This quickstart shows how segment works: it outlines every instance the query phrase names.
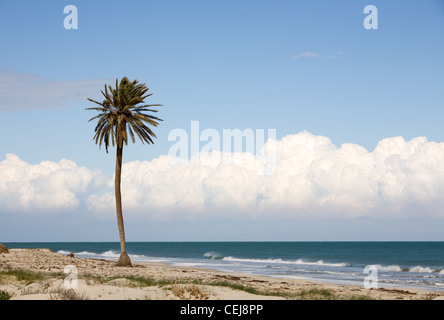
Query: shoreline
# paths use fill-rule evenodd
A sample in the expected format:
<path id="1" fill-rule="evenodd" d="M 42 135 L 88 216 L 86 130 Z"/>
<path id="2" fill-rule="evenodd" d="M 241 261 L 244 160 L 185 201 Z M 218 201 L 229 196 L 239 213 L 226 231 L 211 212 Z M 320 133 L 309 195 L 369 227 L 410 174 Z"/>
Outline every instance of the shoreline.
<path id="1" fill-rule="evenodd" d="M 57 300 L 60 291 L 64 286 L 64 280 L 70 275 L 64 272 L 66 266 L 73 266 L 76 272 L 78 288 L 74 291 L 79 295 L 94 300 L 116 300 L 139 299 L 162 300 L 282 300 L 344 300 L 365 299 L 388 300 L 444 300 L 444 292 L 407 287 L 384 287 L 367 289 L 362 286 L 323 282 L 305 279 L 281 278 L 241 273 L 227 272 L 198 267 L 176 266 L 161 262 L 133 262 L 133 267 L 117 267 L 115 260 L 72 257 L 54 252 L 49 249 L 9 249 L 9 253 L 0 253 L 0 291 L 8 292 L 13 300 Z M 16 275 L 17 271 L 22 271 L 30 274 L 31 279 L 25 280 Z"/>

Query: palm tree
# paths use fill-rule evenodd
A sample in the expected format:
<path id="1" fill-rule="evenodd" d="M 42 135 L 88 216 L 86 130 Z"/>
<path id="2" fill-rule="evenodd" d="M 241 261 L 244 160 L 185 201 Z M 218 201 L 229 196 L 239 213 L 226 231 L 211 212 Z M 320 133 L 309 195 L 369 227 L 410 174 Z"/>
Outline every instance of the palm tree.
<path id="1" fill-rule="evenodd" d="M 135 134 L 144 143 L 153 144 L 153 140 L 156 136 L 149 126 L 157 127 L 159 121 L 163 120 L 148 113 L 157 111 L 151 107 L 162 106 L 158 104 L 153 104 L 149 105 L 145 104 L 144 100 L 153 94 L 146 94 L 149 89 L 145 84 L 139 84 L 138 80 L 130 81 L 125 76 L 119 83 L 117 78 L 115 88 L 105 85 L 105 92 L 101 91 L 105 99 L 101 102 L 96 101 L 89 98 L 87 99 L 101 107 L 88 108 L 85 110 L 95 110 L 100 113 L 88 121 L 98 119 L 98 121 L 93 139 L 100 147 L 104 142 L 107 154 L 111 139 L 112 146 L 116 146 L 115 190 L 116 209 L 121 249 L 121 254 L 117 264 L 119 266 L 131 266 L 131 261 L 126 251 L 124 225 L 122 210 L 121 191 L 121 177 L 123 146 L 128 144 L 128 135 L 135 144 Z"/>

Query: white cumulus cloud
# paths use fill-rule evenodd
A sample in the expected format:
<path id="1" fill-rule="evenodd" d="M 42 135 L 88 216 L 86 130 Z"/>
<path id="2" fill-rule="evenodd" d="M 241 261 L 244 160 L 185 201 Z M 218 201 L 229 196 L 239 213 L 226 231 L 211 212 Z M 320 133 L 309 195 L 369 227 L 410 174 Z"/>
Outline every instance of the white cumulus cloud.
<path id="1" fill-rule="evenodd" d="M 4 210 L 15 211 L 32 212 L 36 211 L 55 212 L 59 210 L 74 209 L 78 207 L 81 202 L 81 198 L 84 193 L 95 189 L 105 181 L 101 173 L 97 171 L 92 171 L 85 167 L 78 167 L 74 162 L 64 159 L 58 162 L 44 161 L 38 164 L 30 164 L 20 159 L 17 155 L 11 154 L 7 154 L 6 159 L 0 162 L 0 209 Z"/>
<path id="2" fill-rule="evenodd" d="M 424 217 L 444 217 L 444 143 L 428 141 L 424 136 L 407 141 L 401 137 L 394 137 L 381 140 L 372 152 L 356 144 L 346 143 L 338 147 L 333 144 L 329 138 L 304 131 L 278 140 L 269 140 L 264 147 L 275 151 L 275 167 L 270 175 L 261 174 L 262 163 L 253 155 L 245 153 L 242 161 L 224 162 L 216 161 L 217 157 L 205 158 L 200 161 L 178 161 L 167 156 L 161 156 L 151 161 L 135 161 L 124 163 L 122 173 L 122 194 L 125 217 L 145 217 L 149 219 L 164 220 L 179 218 L 194 219 L 217 217 L 236 218 L 267 217 L 271 218 L 328 217 L 352 218 L 365 216 L 382 217 Z M 34 165 L 29 164 L 10 154 L 5 160 L 0 162 L 0 209 L 28 211 L 40 209 L 57 210 L 74 209 L 83 204 L 91 213 L 114 217 L 114 194 L 112 177 L 104 178 L 103 174 L 78 166 L 71 161 L 63 160 L 57 163 L 47 161 Z"/>
<path id="3" fill-rule="evenodd" d="M 269 175 L 262 175 L 253 164 L 258 164 L 252 160 L 236 163 L 204 162 L 197 163 L 189 162 L 177 163 L 165 155 L 151 161 L 131 162 L 124 164 L 122 180 L 123 201 L 127 210 L 154 218 L 171 218 L 180 213 L 192 217 L 203 217 L 215 214 L 223 216 L 276 216 L 295 217 L 303 215 L 323 215 L 347 217 L 414 214 L 443 216 L 441 207 L 444 203 L 444 143 L 429 142 L 424 136 L 407 141 L 400 137 L 388 138 L 380 141 L 371 153 L 361 146 L 347 143 L 337 147 L 326 137 L 314 135 L 306 131 L 276 140 L 269 140 L 265 146 L 275 143 L 276 157 L 275 171 Z M 111 192 L 101 197 L 95 196 L 89 199 L 90 208 L 112 209 Z M 415 207 L 418 211 L 412 212 Z"/>

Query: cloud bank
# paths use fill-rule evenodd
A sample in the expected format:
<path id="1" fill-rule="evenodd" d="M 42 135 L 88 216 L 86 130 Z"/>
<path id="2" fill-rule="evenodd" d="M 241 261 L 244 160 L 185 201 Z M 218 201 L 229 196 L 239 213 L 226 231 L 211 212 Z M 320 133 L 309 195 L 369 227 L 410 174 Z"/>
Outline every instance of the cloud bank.
<path id="1" fill-rule="evenodd" d="M 134 161 L 123 164 L 122 191 L 124 210 L 127 217 L 144 217 L 155 220 L 166 220 L 178 218 L 193 219 L 218 217 L 251 218 L 269 218 L 328 217 L 351 218 L 367 216 L 378 217 L 444 217 L 443 207 L 444 203 L 444 143 L 431 142 L 424 137 L 418 137 L 409 141 L 396 137 L 381 140 L 371 153 L 359 145 L 347 143 L 337 148 L 328 137 L 314 135 L 308 132 L 302 132 L 277 140 L 269 140 L 264 147 L 273 143 L 276 151 L 276 168 L 272 175 L 261 175 L 255 166 L 245 162 L 231 163 L 222 163 L 215 161 L 202 161 L 198 163 L 187 161 L 178 163 L 167 156 L 162 156 L 151 161 Z M 36 165 L 27 164 L 15 155 L 9 155 L 0 164 L 0 210 L 29 211 L 36 209 L 61 210 L 77 208 L 82 205 L 91 212 L 114 218 L 113 180 L 110 176 L 106 180 L 101 173 L 77 166 L 71 161 L 63 160 L 58 163 L 46 161 Z"/>

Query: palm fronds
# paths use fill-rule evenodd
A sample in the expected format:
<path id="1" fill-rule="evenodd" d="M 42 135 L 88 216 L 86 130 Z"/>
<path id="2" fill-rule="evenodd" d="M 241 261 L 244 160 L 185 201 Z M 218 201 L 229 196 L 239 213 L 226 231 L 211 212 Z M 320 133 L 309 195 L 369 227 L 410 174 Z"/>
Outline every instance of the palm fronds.
<path id="1" fill-rule="evenodd" d="M 147 94 L 149 88 L 144 84 L 140 84 L 138 80 L 130 81 L 125 77 L 120 80 L 120 84 L 117 78 L 115 88 L 109 85 L 105 85 L 104 91 L 100 91 L 105 99 L 101 102 L 88 98 L 89 101 L 98 105 L 99 107 L 86 108 L 86 110 L 93 110 L 100 113 L 88 121 L 98 120 L 93 139 L 101 148 L 102 143 L 104 144 L 107 152 L 110 145 L 123 147 L 123 143 L 128 144 L 128 140 L 129 136 L 134 144 L 136 135 L 143 143 L 154 144 L 153 140 L 156 136 L 149 126 L 157 127 L 159 122 L 163 120 L 150 114 L 158 112 L 154 107 L 163 106 L 159 104 L 144 104 L 146 99 L 153 94 Z"/>

